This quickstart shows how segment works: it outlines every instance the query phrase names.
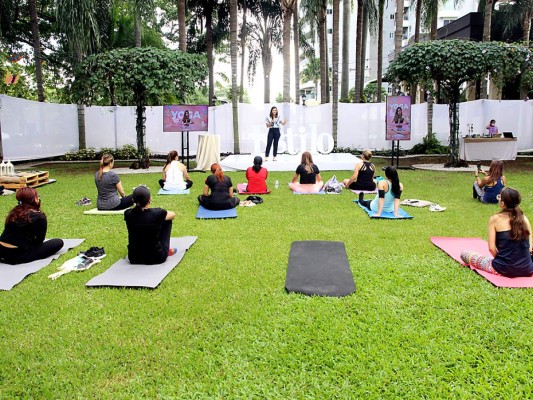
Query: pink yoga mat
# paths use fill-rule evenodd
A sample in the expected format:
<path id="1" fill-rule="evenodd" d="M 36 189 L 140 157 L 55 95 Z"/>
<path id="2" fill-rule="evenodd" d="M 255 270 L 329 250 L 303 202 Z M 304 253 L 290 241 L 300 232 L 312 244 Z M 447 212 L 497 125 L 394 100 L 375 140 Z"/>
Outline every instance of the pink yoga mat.
<path id="1" fill-rule="evenodd" d="M 237 189 L 239 194 L 268 194 L 270 193 L 270 189 L 265 192 L 256 192 L 258 191 L 252 192 L 248 192 L 246 191 L 247 187 L 247 184 L 245 183 L 241 183 L 237 184 Z"/>
<path id="2" fill-rule="evenodd" d="M 445 237 L 430 237 L 431 242 L 438 247 L 463 266 L 465 265 L 459 256 L 463 251 L 468 250 L 475 251 L 485 256 L 491 256 L 487 242 L 480 238 L 467 238 Z M 511 278 L 493 274 L 480 270 L 471 268 L 480 275 L 497 287 L 518 288 L 533 288 L 533 277 L 521 277 Z"/>

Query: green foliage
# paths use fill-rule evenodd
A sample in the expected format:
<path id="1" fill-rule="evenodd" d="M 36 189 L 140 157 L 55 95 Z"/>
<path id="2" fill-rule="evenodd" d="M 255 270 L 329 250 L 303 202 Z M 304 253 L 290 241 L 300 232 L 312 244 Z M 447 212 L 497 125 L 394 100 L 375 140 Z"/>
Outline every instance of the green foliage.
<path id="1" fill-rule="evenodd" d="M 378 87 L 376 82 L 373 82 L 369 83 L 364 87 L 363 94 L 362 102 L 366 103 L 377 102 L 377 99 Z M 381 95 L 381 101 L 379 102 L 385 102 L 387 97 L 387 93 L 386 90 L 382 90 Z M 353 91 L 350 91 L 352 98 L 353 99 L 355 88 L 353 88 Z"/>
<path id="2" fill-rule="evenodd" d="M 424 137 L 422 143 L 417 144 L 410 149 L 409 154 L 448 154 L 448 147 L 442 145 L 434 135 L 429 135 Z"/>
<path id="3" fill-rule="evenodd" d="M 75 152 L 66 153 L 62 158 L 63 160 L 68 161 L 76 161 L 99 160 L 103 154 L 111 154 L 115 159 L 120 160 L 124 160 L 139 159 L 139 153 L 136 147 L 130 144 L 126 144 L 121 148 L 117 149 L 109 148 L 101 148 L 97 152 L 97 150 L 91 147 L 85 149 L 81 149 Z M 149 153 L 149 149 L 145 149 Z"/>

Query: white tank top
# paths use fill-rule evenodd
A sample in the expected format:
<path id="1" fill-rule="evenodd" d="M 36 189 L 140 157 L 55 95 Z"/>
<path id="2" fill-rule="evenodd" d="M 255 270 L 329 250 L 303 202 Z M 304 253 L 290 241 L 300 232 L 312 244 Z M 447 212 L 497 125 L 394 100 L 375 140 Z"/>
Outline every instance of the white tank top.
<path id="1" fill-rule="evenodd" d="M 176 190 L 180 189 L 182 190 L 186 188 L 186 184 L 183 176 L 183 172 L 180 168 L 181 163 L 175 160 L 171 162 L 166 171 L 166 180 L 164 185 L 164 189 L 169 190 Z"/>

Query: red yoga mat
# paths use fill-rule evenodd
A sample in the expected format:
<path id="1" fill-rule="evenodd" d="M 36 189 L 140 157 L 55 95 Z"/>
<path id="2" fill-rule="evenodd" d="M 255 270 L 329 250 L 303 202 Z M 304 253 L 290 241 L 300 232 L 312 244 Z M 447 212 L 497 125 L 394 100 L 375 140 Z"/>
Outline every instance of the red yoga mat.
<path id="1" fill-rule="evenodd" d="M 431 242 L 442 250 L 452 258 L 464 266 L 465 266 L 459 255 L 465 250 L 474 251 L 486 256 L 491 256 L 487 242 L 480 238 L 468 238 L 446 237 L 430 237 Z M 480 275 L 497 287 L 518 288 L 533 288 L 533 276 L 529 277 L 519 277 L 511 278 L 493 274 L 477 269 L 471 268 Z"/>

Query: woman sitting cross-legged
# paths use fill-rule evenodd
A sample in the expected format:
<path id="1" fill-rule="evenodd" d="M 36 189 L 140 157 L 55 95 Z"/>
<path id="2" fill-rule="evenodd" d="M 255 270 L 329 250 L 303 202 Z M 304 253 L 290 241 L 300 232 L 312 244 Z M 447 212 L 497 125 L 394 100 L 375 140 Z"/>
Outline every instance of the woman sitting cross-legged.
<path id="1" fill-rule="evenodd" d="M 98 210 L 123 210 L 132 206 L 133 204 L 133 200 L 132 195 L 126 195 L 119 177 L 114 171 L 111 171 L 114 165 L 114 159 L 112 155 L 108 154 L 104 154 L 101 159 L 99 171 L 95 175 L 95 183 L 98 191 L 97 204 Z"/>
<path id="2" fill-rule="evenodd" d="M 297 168 L 291 182 L 289 185 L 290 189 L 295 192 L 312 193 L 319 193 L 324 184 L 321 178 L 319 169 L 313 162 L 312 156 L 310 152 L 307 151 L 302 154 L 301 163 Z M 299 177 L 299 183 L 297 182 Z"/>
<path id="3" fill-rule="evenodd" d="M 231 179 L 225 175 L 218 163 L 211 164 L 211 175 L 206 178 L 203 193 L 198 198 L 199 203 L 206 209 L 215 210 L 223 210 L 235 208 L 239 203 L 239 199 L 234 196 L 234 191 Z"/>
<path id="4" fill-rule="evenodd" d="M 170 237 L 172 226 L 172 221 L 175 217 L 176 213 L 159 208 L 150 208 L 151 202 L 151 195 L 149 189 L 143 186 L 138 186 L 133 192 L 133 198 L 135 203 L 135 207 L 125 211 L 124 218 L 128 232 L 128 255 L 129 261 L 133 264 L 145 264 L 149 265 L 160 264 L 166 261 L 167 257 L 175 254 L 178 249 L 170 249 Z"/>
<path id="5" fill-rule="evenodd" d="M 178 151 L 173 150 L 168 153 L 166 162 L 162 172 L 162 179 L 159 180 L 159 184 L 162 189 L 170 191 L 173 190 L 185 190 L 191 188 L 193 183 L 190 179 L 186 166 L 179 161 Z"/>
<path id="6" fill-rule="evenodd" d="M 359 163 L 355 167 L 354 172 L 351 178 L 343 180 L 343 185 L 348 189 L 355 190 L 374 191 L 376 188 L 376 184 L 374 180 L 375 167 L 373 163 L 370 163 L 370 159 L 372 158 L 372 152 L 369 150 L 364 150 L 361 157 L 363 162 Z"/>
<path id="7" fill-rule="evenodd" d="M 504 188 L 499 197 L 499 205 L 502 210 L 490 217 L 488 227 L 488 239 L 489 251 L 493 257 L 486 257 L 471 251 L 463 251 L 460 258 L 469 266 L 494 274 L 498 274 L 510 277 L 533 276 L 532 243 L 532 229 L 529 221 L 520 208 L 521 197 L 519 192 L 511 188 Z"/>
<path id="8" fill-rule="evenodd" d="M 506 184 L 506 179 L 503 175 L 503 161 L 491 161 L 488 173 L 480 169 L 475 174 L 476 180 L 473 185 L 473 197 L 483 203 L 498 203 L 497 195 L 499 194 Z M 482 180 L 479 176 L 479 172 L 485 175 Z"/>
<path id="9" fill-rule="evenodd" d="M 369 201 L 363 199 L 364 193 L 359 193 L 359 203 L 370 210 L 376 212 L 375 216 L 380 217 L 382 212 L 394 212 L 395 217 L 399 216 L 398 212 L 400 207 L 400 198 L 403 190 L 403 186 L 399 179 L 396 168 L 392 166 L 388 166 L 385 170 L 385 175 L 387 179 L 382 179 L 377 182 L 378 195 L 373 200 Z"/>
<path id="10" fill-rule="evenodd" d="M 266 181 L 268 176 L 268 172 L 266 168 L 262 167 L 262 157 L 256 156 L 253 161 L 254 165 L 252 167 L 248 167 L 246 171 L 246 177 L 248 181 L 247 187 L 246 191 L 252 193 L 264 193 L 268 191 Z"/>
<path id="11" fill-rule="evenodd" d="M 41 204 L 39 196 L 35 188 L 25 187 L 17 190 L 16 197 L 18 204 L 9 213 L 6 219 L 4 231 L 0 237 L 0 262 L 11 264 L 20 264 L 46 258 L 56 253 L 63 247 L 64 243 L 62 239 L 52 239 L 45 241 L 47 230 L 47 220 L 46 216 L 40 209 Z"/>

